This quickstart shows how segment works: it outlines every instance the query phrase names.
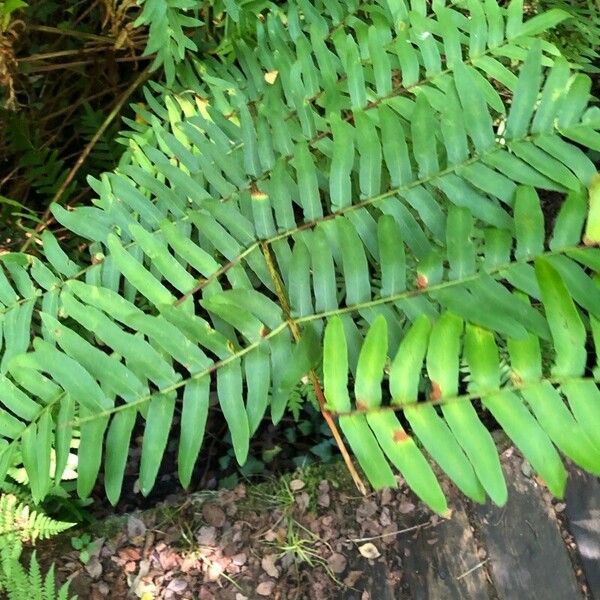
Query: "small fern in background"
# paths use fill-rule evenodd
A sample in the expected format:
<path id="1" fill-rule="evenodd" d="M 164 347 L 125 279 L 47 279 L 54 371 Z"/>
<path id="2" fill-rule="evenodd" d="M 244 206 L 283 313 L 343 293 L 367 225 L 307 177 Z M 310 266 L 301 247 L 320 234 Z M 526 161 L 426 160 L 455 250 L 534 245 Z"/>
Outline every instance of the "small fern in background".
<path id="1" fill-rule="evenodd" d="M 46 539 L 58 534 L 75 525 L 71 523 L 57 521 L 38 511 L 31 510 L 27 503 L 20 501 L 14 494 L 1 494 L 0 499 L 0 537 L 17 537 L 20 541 L 33 544 L 40 539 Z"/>
<path id="2" fill-rule="evenodd" d="M 0 574 L 0 592 L 4 592 L 6 600 L 76 600 L 77 596 L 69 596 L 68 584 L 63 584 L 58 590 L 55 581 L 54 565 L 49 569 L 44 577 L 34 551 L 31 556 L 28 568 L 23 567 L 16 552 L 12 554 L 3 552 L 0 548 L 0 559 L 1 563 Z"/>
<path id="3" fill-rule="evenodd" d="M 21 563 L 21 556 L 24 543 L 34 544 L 38 539 L 45 539 L 58 534 L 73 526 L 73 524 L 57 521 L 39 512 L 31 510 L 28 505 L 19 501 L 14 494 L 0 494 L 0 592 L 4 592 L 8 600 L 68 600 L 68 585 L 64 585 L 57 591 L 53 565 L 43 577 L 34 551 L 27 570 Z"/>
<path id="4" fill-rule="evenodd" d="M 14 152 L 14 184 L 10 191 L 12 203 L 5 205 L 6 212 L 10 211 L 13 217 L 20 217 L 23 222 L 22 228 L 26 229 L 33 228 L 37 221 L 36 212 L 27 207 L 35 207 L 44 202 L 48 202 L 56 193 L 67 176 L 68 169 L 58 150 L 44 143 L 41 138 L 41 131 L 22 114 L 18 112 L 7 115 L 3 125 L 7 155 Z M 75 188 L 72 183 L 65 191 L 63 198 L 68 201 Z"/>
<path id="5" fill-rule="evenodd" d="M 577 64 L 585 71 L 591 73 L 600 73 L 600 65 L 598 61 L 600 57 L 600 3 L 596 0 L 539 0 L 539 6 L 541 10 L 560 9 L 568 13 L 571 18 L 564 22 L 550 35 L 550 39 L 555 42 L 567 58 Z"/>
<path id="6" fill-rule="evenodd" d="M 96 142 L 93 149 L 87 161 L 86 169 L 90 172 L 102 172 L 115 168 L 123 151 L 122 146 L 118 144 L 116 140 L 120 124 L 115 121 L 103 134 Z M 84 103 L 82 107 L 82 112 L 77 129 L 83 147 L 92 140 L 101 127 L 106 116 L 104 111 L 95 109 L 88 103 Z"/>

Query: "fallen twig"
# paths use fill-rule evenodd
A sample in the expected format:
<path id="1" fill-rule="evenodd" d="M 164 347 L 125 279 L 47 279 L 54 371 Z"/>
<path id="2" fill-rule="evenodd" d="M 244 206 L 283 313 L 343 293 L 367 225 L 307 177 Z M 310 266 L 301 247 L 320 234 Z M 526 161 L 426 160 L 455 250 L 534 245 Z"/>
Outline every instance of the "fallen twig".
<path id="1" fill-rule="evenodd" d="M 482 567 L 489 559 L 487 557 L 486 559 L 482 561 L 470 569 L 460 575 L 456 577 L 456 580 L 459 580 L 463 578 L 478 569 Z"/>
<path id="2" fill-rule="evenodd" d="M 361 538 L 348 539 L 354 543 L 362 543 L 376 540 L 391 536 L 403 534 L 423 528 L 425 528 L 433 526 L 430 521 L 428 521 L 404 529 L 386 533 L 376 536 Z"/>

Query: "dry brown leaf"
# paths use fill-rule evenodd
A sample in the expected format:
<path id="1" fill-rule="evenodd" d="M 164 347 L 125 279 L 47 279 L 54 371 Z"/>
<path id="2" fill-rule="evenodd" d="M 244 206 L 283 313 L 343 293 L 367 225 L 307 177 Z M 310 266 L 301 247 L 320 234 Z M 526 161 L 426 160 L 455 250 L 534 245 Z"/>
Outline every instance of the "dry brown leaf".
<path id="1" fill-rule="evenodd" d="M 202 514 L 204 518 L 208 525 L 219 528 L 225 524 L 226 518 L 225 512 L 220 507 L 215 504 L 211 503 L 205 503 L 202 508 Z"/>
<path id="2" fill-rule="evenodd" d="M 400 504 L 398 509 L 400 513 L 405 514 L 409 513 L 415 510 L 415 505 L 411 502 L 407 500 L 403 500 Z"/>
<path id="3" fill-rule="evenodd" d="M 372 543 L 368 542 L 358 547 L 360 554 L 364 557 L 368 559 L 376 559 L 381 555 L 377 547 Z"/>
<path id="4" fill-rule="evenodd" d="M 392 519 L 389 508 L 387 507 L 383 507 L 379 518 L 379 523 L 384 527 L 391 525 L 392 521 Z"/>
<path id="5" fill-rule="evenodd" d="M 175 578 L 170 581 L 166 589 L 173 592 L 180 593 L 187 589 L 189 583 L 185 579 L 181 578 Z"/>
<path id="6" fill-rule="evenodd" d="M 198 568 L 199 566 L 199 562 L 197 558 L 192 555 L 185 557 L 181 563 L 180 568 L 181 572 L 187 573 Z"/>
<path id="7" fill-rule="evenodd" d="M 291 490 L 295 492 L 298 491 L 302 490 L 305 486 L 305 482 L 299 479 L 295 479 L 291 480 L 289 485 Z"/>
<path id="8" fill-rule="evenodd" d="M 132 573 L 136 571 L 136 563 L 132 561 L 125 563 L 124 569 L 126 573 Z"/>
<path id="9" fill-rule="evenodd" d="M 264 571 L 271 577 L 275 578 L 275 579 L 279 578 L 280 573 L 278 568 L 276 567 L 275 563 L 277 559 L 277 555 L 271 554 L 263 557 L 261 561 L 261 566 Z"/>
<path id="10" fill-rule="evenodd" d="M 304 492 L 300 492 L 300 493 L 296 495 L 296 503 L 301 512 L 307 511 L 310 501 L 310 497 L 308 493 Z"/>
<path id="11" fill-rule="evenodd" d="M 383 507 L 391 503 L 393 499 L 393 496 L 392 492 L 390 488 L 384 488 L 381 493 L 380 503 Z"/>
<path id="12" fill-rule="evenodd" d="M 167 548 L 161 552 L 158 552 L 158 558 L 160 565 L 163 570 L 168 571 L 173 569 L 179 566 L 181 560 L 178 554 L 171 548 Z"/>
<path id="13" fill-rule="evenodd" d="M 216 541 L 216 531 L 215 527 L 211 526 L 201 526 L 196 536 L 199 545 L 204 546 L 211 546 L 215 545 Z"/>
<path id="14" fill-rule="evenodd" d="M 85 566 L 85 569 L 92 579 L 96 579 L 100 577 L 103 571 L 103 568 L 101 563 L 97 556 L 93 556 Z"/>
<path id="15" fill-rule="evenodd" d="M 130 539 L 134 544 L 138 545 L 142 543 L 144 539 L 147 529 L 145 524 L 142 520 L 132 514 L 127 520 L 127 534 Z"/>
<path id="16" fill-rule="evenodd" d="M 270 596 L 275 588 L 275 581 L 269 580 L 260 583 L 256 588 L 256 593 L 262 596 Z"/>
<path id="17" fill-rule="evenodd" d="M 331 500 L 331 499 L 329 494 L 325 492 L 320 494 L 317 499 L 317 504 L 322 507 L 326 508 L 330 506 Z"/>
<path id="18" fill-rule="evenodd" d="M 351 570 L 345 578 L 343 582 L 347 587 L 353 587 L 362 576 L 364 572 L 357 570 Z"/>
<path id="19" fill-rule="evenodd" d="M 219 562 L 215 561 L 210 564 L 207 570 L 206 576 L 208 581 L 216 581 L 221 576 L 224 571 L 224 566 Z"/>
<path id="20" fill-rule="evenodd" d="M 336 574 L 340 574 L 344 572 L 346 568 L 347 564 L 347 560 L 345 556 L 339 553 L 334 553 L 327 559 L 327 563 L 332 572 Z"/>
<path id="21" fill-rule="evenodd" d="M 237 554 L 232 557 L 232 563 L 237 566 L 242 566 L 246 563 L 247 559 L 247 557 L 246 553 L 242 552 Z"/>
<path id="22" fill-rule="evenodd" d="M 132 547 L 126 547 L 118 550 L 118 557 L 123 561 L 136 561 L 141 558 L 141 554 L 139 549 Z"/>

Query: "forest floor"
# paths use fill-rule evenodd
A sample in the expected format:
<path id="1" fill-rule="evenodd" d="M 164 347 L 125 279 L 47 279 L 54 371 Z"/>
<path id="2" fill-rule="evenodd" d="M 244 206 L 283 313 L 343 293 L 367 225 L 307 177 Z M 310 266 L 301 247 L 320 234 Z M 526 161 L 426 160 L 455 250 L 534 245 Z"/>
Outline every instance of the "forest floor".
<path id="1" fill-rule="evenodd" d="M 85 549 L 91 558 L 84 564 L 70 541 L 83 533 L 72 530 L 38 547 L 38 554 L 45 565 L 55 560 L 60 580 L 71 580 L 71 589 L 82 600 L 124 599 L 273 600 L 392 600 L 398 598 L 512 600 L 519 597 L 559 600 L 600 597 L 600 481 L 572 469 L 566 500 L 554 500 L 514 447 L 506 445 L 501 457 L 509 486 L 509 502 L 505 507 L 477 506 L 462 499 L 455 489 L 443 481 L 452 511 L 452 519 L 444 519 L 432 513 L 409 492 L 401 480 L 398 490 L 387 490 L 364 497 L 356 491 L 342 464 L 310 467 L 262 484 L 240 484 L 232 490 L 173 495 L 152 509 L 109 518 L 86 528 L 92 539 Z"/>

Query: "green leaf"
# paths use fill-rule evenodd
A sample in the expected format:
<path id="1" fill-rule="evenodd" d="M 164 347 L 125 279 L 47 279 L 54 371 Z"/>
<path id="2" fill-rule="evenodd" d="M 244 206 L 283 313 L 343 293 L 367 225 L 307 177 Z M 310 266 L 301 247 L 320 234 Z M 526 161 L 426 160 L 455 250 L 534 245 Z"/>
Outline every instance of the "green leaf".
<path id="1" fill-rule="evenodd" d="M 555 117 L 563 103 L 565 98 L 570 74 L 569 64 L 567 60 L 562 57 L 558 57 L 555 61 L 554 65 L 550 71 L 543 88 L 539 105 L 536 110 L 531 128 L 532 133 L 540 133 L 552 130 Z"/>
<path id="2" fill-rule="evenodd" d="M 293 316 L 304 316 L 313 313 L 313 304 L 310 283 L 310 256 L 309 251 L 305 243 L 300 239 L 296 241 L 292 251 L 292 255 L 289 267 L 288 280 L 290 308 Z"/>
<path id="3" fill-rule="evenodd" d="M 415 435 L 427 451 L 462 492 L 474 501 L 481 503 L 485 500 L 485 492 L 462 448 L 444 420 L 439 416 L 433 406 L 425 404 L 418 404 L 413 407 L 406 407 L 404 413 Z"/>
<path id="4" fill-rule="evenodd" d="M 115 262 L 124 275 L 133 286 L 145 297 L 155 305 L 171 303 L 175 301 L 175 297 L 147 270 L 128 252 L 123 247 L 121 243 L 115 235 L 110 234 L 107 241 L 108 247 Z"/>
<path id="5" fill-rule="evenodd" d="M 315 230 L 309 249 L 311 253 L 311 261 L 314 291 L 315 295 L 315 307 L 317 311 L 323 311 L 335 309 L 338 305 L 336 294 L 337 290 L 336 277 L 333 259 L 323 228 L 319 226 Z"/>
<path id="6" fill-rule="evenodd" d="M 339 316 L 335 316 L 328 320 L 325 330 L 323 346 L 323 373 L 324 393 L 328 409 L 334 412 L 347 412 L 351 410 L 351 405 L 348 390 L 348 352 L 346 338 L 342 321 Z"/>
<path id="7" fill-rule="evenodd" d="M 387 457 L 401 473 L 408 485 L 417 495 L 421 499 L 435 511 L 448 517 L 448 509 L 446 499 L 431 467 L 413 439 L 407 434 L 396 416 L 389 412 L 367 414 L 367 421 Z"/>
<path id="8" fill-rule="evenodd" d="M 499 391 L 500 375 L 498 350 L 493 336 L 490 332 L 477 327 L 467 326 L 465 345 L 465 355 L 472 374 L 474 391 L 482 393 L 482 403 L 492 414 L 510 438 L 523 453 L 535 470 L 539 473 L 555 496 L 563 497 L 566 484 L 567 474 L 558 454 L 547 435 L 530 413 L 517 395 L 506 391 Z M 489 394 L 495 390 L 499 392 Z"/>
<path id="9" fill-rule="evenodd" d="M 475 272 L 475 250 L 471 238 L 473 227 L 473 219 L 469 210 L 451 206 L 448 214 L 447 231 L 446 239 L 447 245 L 448 259 L 450 266 L 450 279 L 462 279 L 471 275 Z"/>
<path id="10" fill-rule="evenodd" d="M 416 105 L 412 115 L 411 128 L 413 147 L 413 153 L 418 166 L 419 173 L 419 177 L 424 178 L 440 171 L 436 141 L 435 122 L 434 112 L 424 94 L 419 94 L 417 97 Z"/>
<path id="11" fill-rule="evenodd" d="M 424 358 L 426 354 L 431 326 L 431 322 L 425 315 L 421 315 L 412 325 L 404 337 L 393 360 L 390 370 L 389 377 L 390 390 L 393 404 L 401 405 L 416 402 L 420 384 Z"/>
<path id="12" fill-rule="evenodd" d="M 414 179 L 412 172 L 410 159 L 404 130 L 402 122 L 397 114 L 390 108 L 383 103 L 378 110 L 380 125 L 383 155 L 387 169 L 391 179 L 391 183 L 393 187 L 397 188 L 408 183 Z"/>
<path id="13" fill-rule="evenodd" d="M 323 216 L 315 165 L 312 156 L 306 143 L 301 143 L 296 146 L 293 163 L 297 173 L 298 183 L 298 187 L 305 220 L 312 220 Z"/>
<path id="14" fill-rule="evenodd" d="M 534 110 L 541 82 L 541 77 L 542 67 L 541 63 L 542 55 L 541 45 L 537 40 L 531 47 L 521 68 L 517 86 L 515 90 L 511 107 L 507 119 L 505 136 L 510 139 L 523 137 L 527 132 Z"/>
<path id="15" fill-rule="evenodd" d="M 582 231 L 587 213 L 587 203 L 584 195 L 580 192 L 575 192 L 571 191 L 567 196 L 561 207 L 555 222 L 553 233 L 549 246 L 554 251 L 577 245 L 580 241 L 582 236 Z"/>
<path id="16" fill-rule="evenodd" d="M 49 231 L 45 230 L 42 235 L 44 254 L 52 266 L 58 273 L 67 277 L 74 277 L 81 269 L 77 264 L 70 260 L 66 253 L 62 250 L 53 234 Z"/>
<path id="17" fill-rule="evenodd" d="M 130 409 L 118 412 L 113 417 L 110 423 L 106 437 L 105 466 L 104 472 L 105 482 L 105 489 L 108 499 L 113 506 L 117 504 L 122 490 L 122 485 L 126 466 L 128 458 L 132 432 L 136 421 L 137 413 L 136 409 Z"/>
<path id="18" fill-rule="evenodd" d="M 351 35 L 347 35 L 345 39 L 345 44 L 346 51 L 345 58 L 345 65 L 348 81 L 348 89 L 350 94 L 352 109 L 354 110 L 363 108 L 367 102 L 367 98 L 364 78 L 362 66 L 359 52 L 355 42 Z"/>
<path id="19" fill-rule="evenodd" d="M 335 211 L 339 210 L 352 204 L 352 189 L 351 176 L 354 160 L 354 139 L 353 128 L 341 119 L 338 115 L 334 115 L 331 119 L 331 125 L 333 137 L 332 159 L 330 167 L 329 178 L 329 185 L 332 208 Z"/>
<path id="20" fill-rule="evenodd" d="M 572 17 L 572 15 L 565 11 L 557 8 L 552 8 L 534 16 L 526 21 L 519 29 L 519 36 L 534 36 L 553 28 L 563 21 Z"/>
<path id="21" fill-rule="evenodd" d="M 371 198 L 378 195 L 381 190 L 381 176 L 382 152 L 375 126 L 366 112 L 357 112 L 354 117 L 356 132 L 356 140 L 359 156 L 359 185 L 362 198 Z"/>
<path id="22" fill-rule="evenodd" d="M 244 361 L 244 370 L 247 388 L 246 411 L 247 411 L 250 435 L 255 433 L 265 415 L 269 400 L 269 393 L 271 386 L 271 372 L 269 354 L 267 350 L 260 345 L 256 350 L 247 354 Z"/>
<path id="23" fill-rule="evenodd" d="M 455 81 L 456 88 L 464 114 L 469 116 L 465 122 L 466 129 L 474 143 L 477 151 L 481 153 L 486 151 L 495 144 L 495 137 L 491 117 L 488 111 L 486 102 L 477 84 L 473 74 L 471 68 L 462 63 L 457 63 L 455 67 Z"/>
<path id="24" fill-rule="evenodd" d="M 342 255 L 342 264 L 346 290 L 346 304 L 350 306 L 370 299 L 371 289 L 369 277 L 369 272 L 367 260 L 362 243 L 354 228 L 346 218 L 342 217 L 336 220 L 337 232 L 339 236 L 339 242 Z"/>
<path id="25" fill-rule="evenodd" d="M 247 414 L 243 399 L 242 388 L 242 374 L 239 360 L 235 360 L 221 367 L 217 372 L 217 391 L 222 411 L 228 425 L 237 462 L 242 465 L 246 462 L 249 449 L 249 440 L 250 434 Z"/>
<path id="26" fill-rule="evenodd" d="M 392 75 L 390 63 L 385 47 L 381 44 L 376 27 L 372 25 L 368 30 L 368 40 L 369 52 L 373 65 L 373 71 L 375 79 L 376 90 L 378 97 L 386 97 L 392 92 Z"/>
<path id="27" fill-rule="evenodd" d="M 348 440 L 349 444 L 359 463 L 373 487 L 377 490 L 386 487 L 397 488 L 396 479 L 383 453 L 367 423 L 364 415 L 357 414 L 340 417 L 339 424 L 342 431 Z"/>
<path id="28" fill-rule="evenodd" d="M 542 211 L 540 202 L 535 189 L 528 187 L 519 187 L 516 193 L 514 210 L 515 232 L 517 245 L 515 255 L 518 260 L 525 260 L 532 257 L 538 256 L 543 253 L 545 233 L 544 228 L 544 217 Z"/>
<path id="29" fill-rule="evenodd" d="M 482 424 L 471 403 L 460 401 L 442 403 L 442 412 L 452 432 L 464 450 L 485 490 L 496 504 L 503 505 L 507 498 L 507 491 L 498 456 L 492 437 Z M 433 327 L 426 361 L 428 373 L 432 383 L 431 397 L 436 400 L 456 396 L 458 392 L 458 374 L 460 347 L 460 337 L 463 326 L 462 321 L 450 313 L 444 313 Z"/>
<path id="30" fill-rule="evenodd" d="M 585 369 L 587 354 L 585 349 L 586 331 L 573 301 L 560 275 L 547 259 L 538 258 L 535 262 L 536 277 L 541 291 L 543 303 L 554 343 L 555 361 L 552 371 L 555 376 L 581 376 Z"/>
<path id="31" fill-rule="evenodd" d="M 589 209 L 584 236 L 584 243 L 587 245 L 600 245 L 600 176 L 597 175 L 592 182 L 589 191 Z"/>
<path id="32" fill-rule="evenodd" d="M 189 486 L 194 468 L 204 437 L 204 433 L 208 414 L 210 385 L 210 378 L 206 376 L 189 380 L 184 389 L 181 419 L 181 431 L 178 452 L 178 472 L 181 483 L 185 487 Z"/>
<path id="33" fill-rule="evenodd" d="M 512 152 L 537 171 L 563 188 L 570 190 L 579 190 L 582 184 L 569 169 L 563 165 L 561 161 L 555 159 L 532 143 L 522 141 L 518 142 L 509 143 L 509 147 Z"/>
<path id="34" fill-rule="evenodd" d="M 567 397 L 572 411 L 575 418 L 595 446 L 597 451 L 600 452 L 600 392 L 595 381 L 566 381 L 561 387 L 563 392 Z"/>
<path id="35" fill-rule="evenodd" d="M 276 425 L 283 416 L 290 395 L 293 389 L 304 376 L 313 368 L 320 358 L 320 345 L 316 332 L 311 324 L 307 324 L 302 332 L 301 338 L 294 348 L 288 364 L 281 375 L 278 374 L 278 382 L 273 391 L 272 406 L 272 420 Z"/>
<path id="36" fill-rule="evenodd" d="M 142 444 L 140 472 L 140 489 L 143 495 L 147 495 L 154 485 L 169 437 L 175 407 L 176 393 L 160 393 L 153 396 L 150 401 L 146 418 L 146 422 Z"/>
<path id="37" fill-rule="evenodd" d="M 108 422 L 108 416 L 101 416 L 91 412 L 82 406 L 79 413 L 81 419 L 80 424 L 80 440 L 78 454 L 78 467 L 77 492 L 80 498 L 88 498 L 93 489 L 101 466 L 103 442 L 104 436 Z"/>
<path id="38" fill-rule="evenodd" d="M 404 246 L 400 229 L 396 221 L 390 215 L 382 215 L 378 221 L 378 242 L 381 271 L 381 294 L 383 297 L 393 295 L 406 290 L 406 260 Z"/>
<path id="39" fill-rule="evenodd" d="M 387 323 L 383 315 L 379 315 L 373 322 L 366 336 L 360 352 L 355 379 L 354 391 L 358 408 L 372 408 L 381 405 L 381 381 L 387 355 L 388 342 L 387 337 Z"/>

